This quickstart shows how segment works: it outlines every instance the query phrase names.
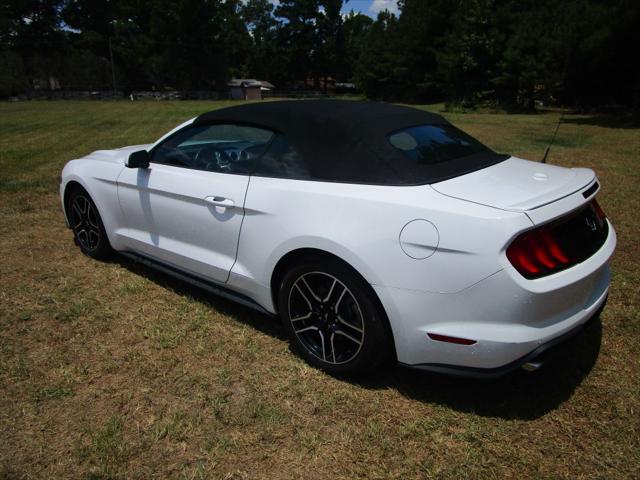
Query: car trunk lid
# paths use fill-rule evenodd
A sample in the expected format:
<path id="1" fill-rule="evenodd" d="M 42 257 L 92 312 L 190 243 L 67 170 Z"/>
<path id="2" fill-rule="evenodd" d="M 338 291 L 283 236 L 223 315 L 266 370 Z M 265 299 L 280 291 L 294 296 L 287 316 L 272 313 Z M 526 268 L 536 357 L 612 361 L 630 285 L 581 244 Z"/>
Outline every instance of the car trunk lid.
<path id="1" fill-rule="evenodd" d="M 547 205 L 569 196 L 583 188 L 594 180 L 595 176 L 593 170 L 580 168 L 570 169 L 511 157 L 502 162 L 468 174 L 430 185 L 439 193 L 452 197 L 505 210 L 525 212 Z"/>

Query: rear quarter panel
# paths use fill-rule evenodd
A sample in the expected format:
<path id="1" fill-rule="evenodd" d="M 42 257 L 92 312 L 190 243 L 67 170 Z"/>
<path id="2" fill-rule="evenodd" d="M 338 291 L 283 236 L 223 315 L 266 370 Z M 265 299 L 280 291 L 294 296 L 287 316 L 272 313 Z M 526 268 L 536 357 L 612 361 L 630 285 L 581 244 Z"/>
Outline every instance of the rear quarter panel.
<path id="1" fill-rule="evenodd" d="M 278 261 L 289 252 L 301 248 L 316 248 L 332 253 L 350 264 L 371 284 L 429 292 L 448 293 L 460 291 L 500 270 L 499 255 L 504 243 L 518 231 L 531 227 L 531 222 L 524 213 L 508 212 L 443 196 L 428 186 L 403 187 L 359 185 L 252 177 L 245 202 L 245 216 L 240 238 L 237 261 L 232 271 L 231 283 L 257 286 L 257 290 L 268 291 L 272 273 Z M 436 252 L 426 259 L 416 260 L 406 255 L 400 246 L 399 235 L 405 224 L 416 219 L 426 219 L 436 226 L 439 238 Z M 270 298 L 265 296 L 258 301 L 273 311 Z"/>

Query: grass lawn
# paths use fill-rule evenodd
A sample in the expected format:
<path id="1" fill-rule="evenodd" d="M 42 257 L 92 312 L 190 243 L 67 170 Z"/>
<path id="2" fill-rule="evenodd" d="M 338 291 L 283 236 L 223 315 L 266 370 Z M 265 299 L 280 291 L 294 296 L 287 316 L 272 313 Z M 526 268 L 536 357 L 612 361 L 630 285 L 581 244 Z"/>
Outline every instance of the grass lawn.
<path id="1" fill-rule="evenodd" d="M 555 362 L 532 374 L 520 372 L 499 380 L 485 383 L 392 368 L 367 381 L 339 381 L 307 366 L 289 351 L 281 329 L 275 321 L 121 259 L 103 264 L 81 255 L 64 224 L 58 197 L 57 176 L 66 161 L 97 149 L 149 142 L 192 115 L 221 106 L 224 102 L 68 102 L 0 103 L 0 253 L 0 478 L 292 478 L 315 479 L 368 478 L 638 478 L 640 467 L 640 213 L 640 123 L 626 118 L 567 114 L 548 162 L 568 166 L 588 166 L 596 170 L 604 186 L 599 200 L 619 233 L 610 301 L 600 320 L 569 343 Z M 532 115 L 446 114 L 454 123 L 497 150 L 540 160 L 560 114 L 554 112 Z"/>

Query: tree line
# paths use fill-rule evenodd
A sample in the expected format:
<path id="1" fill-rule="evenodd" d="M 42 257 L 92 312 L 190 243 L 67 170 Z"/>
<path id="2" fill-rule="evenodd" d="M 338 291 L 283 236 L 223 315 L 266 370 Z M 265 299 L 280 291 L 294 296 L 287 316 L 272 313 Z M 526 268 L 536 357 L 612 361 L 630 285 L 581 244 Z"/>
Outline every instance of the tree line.
<path id="1" fill-rule="evenodd" d="M 382 10 L 375 19 L 359 13 L 342 14 L 343 0 L 123 0 L 11 0 L 0 7 L 0 97 L 48 89 L 117 89 L 125 92 L 136 89 L 223 90 L 231 77 L 248 77 L 271 81 L 280 89 L 326 89 L 332 82 L 353 83 L 367 98 L 409 102 L 446 101 L 464 106 L 491 105 L 520 110 L 532 109 L 537 101 L 581 107 L 621 105 L 638 109 L 640 101 L 640 4 L 637 0 L 398 0 L 398 15 Z"/>

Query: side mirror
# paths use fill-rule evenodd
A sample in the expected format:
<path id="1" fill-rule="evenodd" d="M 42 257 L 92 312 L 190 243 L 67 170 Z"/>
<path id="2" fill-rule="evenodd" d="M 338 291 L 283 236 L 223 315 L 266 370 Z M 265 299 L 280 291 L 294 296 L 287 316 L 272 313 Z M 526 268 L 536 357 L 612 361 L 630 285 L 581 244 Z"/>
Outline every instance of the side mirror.
<path id="1" fill-rule="evenodd" d="M 149 168 L 150 158 L 149 152 L 145 150 L 142 150 L 131 153 L 125 163 L 126 167 L 131 168 Z"/>

